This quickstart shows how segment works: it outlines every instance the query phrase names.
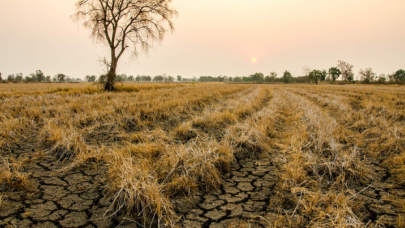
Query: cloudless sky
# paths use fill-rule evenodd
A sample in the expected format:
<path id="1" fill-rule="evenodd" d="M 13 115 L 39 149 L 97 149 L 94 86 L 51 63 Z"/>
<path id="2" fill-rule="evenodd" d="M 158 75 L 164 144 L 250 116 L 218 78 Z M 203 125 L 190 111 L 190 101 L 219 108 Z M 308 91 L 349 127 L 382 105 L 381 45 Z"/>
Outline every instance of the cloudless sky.
<path id="1" fill-rule="evenodd" d="M 255 72 L 262 72 L 267 76 L 271 70 L 277 72 L 280 77 L 285 70 L 289 70 L 294 76 L 302 75 L 302 67 L 307 66 L 317 69 L 327 69 L 336 65 L 338 60 L 344 60 L 354 65 L 356 75 L 360 68 L 372 67 L 376 73 L 389 73 L 405 67 L 405 0 L 217 0 L 173 0 L 173 4 L 180 14 L 174 21 L 176 30 L 173 34 L 168 34 L 160 45 L 156 45 L 148 54 L 142 54 L 136 59 L 126 56 L 120 59 L 118 73 L 124 73 L 128 75 L 149 75 L 153 76 L 164 73 L 186 77 L 209 75 L 246 76 Z M 108 50 L 104 44 L 95 42 L 89 38 L 90 32 L 79 23 L 73 21 L 70 16 L 75 12 L 75 0 L 12 0 L 0 0 L 0 71 L 5 79 L 9 74 L 22 73 L 27 76 L 40 68 L 47 76 L 62 73 L 74 78 L 82 78 L 86 75 L 99 75 L 105 72 L 98 60 L 105 56 L 109 57 Z M 252 63 L 254 57 L 258 60 Z"/>

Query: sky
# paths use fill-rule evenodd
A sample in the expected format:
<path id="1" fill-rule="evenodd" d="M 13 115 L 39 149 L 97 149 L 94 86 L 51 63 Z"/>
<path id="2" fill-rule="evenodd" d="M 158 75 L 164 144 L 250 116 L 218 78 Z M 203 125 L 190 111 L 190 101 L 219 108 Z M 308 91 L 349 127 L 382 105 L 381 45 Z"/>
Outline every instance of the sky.
<path id="1" fill-rule="evenodd" d="M 390 73 L 405 67 L 405 0 L 217 0 L 173 0 L 173 5 L 180 14 L 174 20 L 176 32 L 167 34 L 162 43 L 156 45 L 147 53 L 142 53 L 136 59 L 125 56 L 120 59 L 118 73 L 124 73 L 128 75 L 181 75 L 187 78 L 195 76 L 246 76 L 260 71 L 267 75 L 274 70 L 280 77 L 286 69 L 296 76 L 303 75 L 302 67 L 308 66 L 314 69 L 327 69 L 337 65 L 338 60 L 343 60 L 353 65 L 356 74 L 362 68 L 372 67 L 376 73 Z M 109 56 L 109 51 L 104 43 L 97 43 L 90 38 L 90 31 L 71 18 L 75 11 L 75 0 L 56 1 L 52 0 L 0 0 L 0 71 L 4 78 L 10 74 L 21 73 L 28 75 L 40 69 L 47 75 L 53 76 L 61 72 L 73 78 L 83 78 L 87 75 L 102 75 L 105 69 L 99 62 L 101 58 Z M 252 58 L 258 60 L 253 63 Z"/>

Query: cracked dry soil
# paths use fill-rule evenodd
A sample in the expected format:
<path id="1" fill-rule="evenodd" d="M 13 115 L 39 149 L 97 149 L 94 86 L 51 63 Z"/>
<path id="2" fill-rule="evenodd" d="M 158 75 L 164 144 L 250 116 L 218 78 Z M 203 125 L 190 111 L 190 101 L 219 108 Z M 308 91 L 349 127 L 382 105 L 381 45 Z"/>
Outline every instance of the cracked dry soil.
<path id="1" fill-rule="evenodd" d="M 263 161 L 268 159 L 264 159 L 256 156 L 247 158 L 239 159 L 233 163 L 232 168 L 230 173 L 225 174 L 223 185 L 221 188 L 198 194 L 192 198 L 187 197 L 175 199 L 174 204 L 177 211 L 184 219 L 181 226 L 195 228 L 205 227 L 214 228 L 223 228 L 237 225 L 243 223 L 249 223 L 251 227 L 265 227 L 269 225 L 266 220 L 273 220 L 278 217 L 268 206 L 269 200 L 274 194 L 273 189 L 278 180 L 277 169 L 273 164 L 269 163 L 264 164 Z M 268 218 L 272 216 L 275 218 Z"/>
<path id="2" fill-rule="evenodd" d="M 137 227 L 136 222 L 121 218 L 113 218 L 104 216 L 111 202 L 104 188 L 104 174 L 107 168 L 93 164 L 87 164 L 84 166 L 72 169 L 66 172 L 59 171 L 69 165 L 58 160 L 58 158 L 52 155 L 45 155 L 40 158 L 33 158 L 37 153 L 33 143 L 28 140 L 24 142 L 9 146 L 10 152 L 0 151 L 2 156 L 8 159 L 16 160 L 20 158 L 27 158 L 31 161 L 21 167 L 19 171 L 30 174 L 29 179 L 32 184 L 32 186 L 24 191 L 2 193 L 2 203 L 0 207 L 0 227 L 44 227 L 48 228 L 55 227 L 84 227 L 88 228 L 95 227 L 103 228 L 112 227 Z"/>
<path id="3" fill-rule="evenodd" d="M 136 221 L 122 217 L 104 217 L 112 198 L 107 193 L 104 187 L 105 183 L 104 174 L 107 168 L 94 164 L 88 164 L 65 172 L 60 171 L 68 165 L 60 161 L 54 155 L 45 155 L 40 158 L 34 158 L 37 154 L 36 149 L 29 142 L 25 142 L 12 145 L 9 152 L 2 151 L 2 156 L 16 160 L 20 158 L 27 158 L 31 160 L 19 170 L 30 175 L 29 179 L 33 186 L 29 189 L 23 191 L 3 193 L 3 202 L 0 208 L 0 227 L 112 227 L 138 227 Z M 225 227 L 245 221 L 253 227 L 265 227 L 266 223 L 262 216 L 267 217 L 272 214 L 268 206 L 269 199 L 273 194 L 273 189 L 277 181 L 277 168 L 271 164 L 263 164 L 259 161 L 268 160 L 256 157 L 239 159 L 233 163 L 231 171 L 223 176 L 224 182 L 221 188 L 205 192 L 197 193 L 193 198 L 185 197 L 173 199 L 174 207 L 183 218 L 179 225 L 183 227 Z"/>

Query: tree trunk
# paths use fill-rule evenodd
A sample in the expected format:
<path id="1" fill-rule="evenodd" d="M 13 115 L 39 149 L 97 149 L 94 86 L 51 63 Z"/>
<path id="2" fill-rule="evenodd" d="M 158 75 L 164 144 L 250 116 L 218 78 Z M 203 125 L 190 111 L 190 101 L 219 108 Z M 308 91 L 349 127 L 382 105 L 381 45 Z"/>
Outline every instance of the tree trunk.
<path id="1" fill-rule="evenodd" d="M 111 60 L 111 65 L 109 71 L 106 76 L 107 76 L 107 80 L 105 86 L 105 91 L 113 91 L 115 90 L 114 83 L 115 85 L 115 80 L 117 65 L 117 61 L 114 57 L 112 61 Z"/>

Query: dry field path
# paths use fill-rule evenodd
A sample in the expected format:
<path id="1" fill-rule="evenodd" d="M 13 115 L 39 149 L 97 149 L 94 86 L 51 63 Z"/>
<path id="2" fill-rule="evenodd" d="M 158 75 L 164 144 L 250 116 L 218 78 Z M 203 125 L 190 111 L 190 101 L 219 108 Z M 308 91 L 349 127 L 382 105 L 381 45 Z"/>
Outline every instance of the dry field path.
<path id="1" fill-rule="evenodd" d="M 383 151 L 376 155 L 373 150 L 376 143 L 380 146 L 385 144 L 395 146 L 398 151 L 403 146 L 399 138 L 400 132 L 397 136 L 398 142 L 389 142 L 383 141 L 386 133 L 394 129 L 399 129 L 403 124 L 402 120 L 403 112 L 399 110 L 393 115 L 388 115 L 384 113 L 391 114 L 388 106 L 383 105 L 381 109 L 382 113 L 369 113 L 361 103 L 362 98 L 350 96 L 348 94 L 340 95 L 331 94 L 331 91 L 325 90 L 315 94 L 312 90 L 298 89 L 288 89 L 293 93 L 307 100 L 313 105 L 319 107 L 322 111 L 335 120 L 345 131 L 348 137 L 357 140 L 359 145 L 359 150 L 363 157 L 359 157 L 366 166 L 365 173 L 368 172 L 372 173 L 372 178 L 368 180 L 348 181 L 346 185 L 356 193 L 350 198 L 358 202 L 355 208 L 356 214 L 365 224 L 372 222 L 378 227 L 403 227 L 404 210 L 405 188 L 402 181 L 398 182 L 392 175 L 391 171 L 387 165 L 387 159 L 392 159 L 395 154 L 389 151 Z M 378 126 L 378 121 L 388 121 L 394 125 Z M 351 145 L 347 142 L 347 147 Z M 393 99 L 394 103 L 398 102 Z M 383 126 L 384 130 L 380 129 Z"/>
<path id="2" fill-rule="evenodd" d="M 226 173 L 222 176 L 222 185 L 219 189 L 203 190 L 192 197 L 183 197 L 173 200 L 176 210 L 182 217 L 182 222 L 179 224 L 183 227 L 204 228 L 250 227 L 269 227 L 274 221 L 279 219 L 277 213 L 280 208 L 273 208 L 269 207 L 269 201 L 276 196 L 277 192 L 274 188 L 279 180 L 280 170 L 272 160 L 273 156 L 267 153 L 253 150 L 246 148 L 242 148 L 236 155 L 230 171 Z M 262 117 L 256 115 L 261 112 L 266 113 L 274 112 L 274 116 L 281 115 L 279 109 L 275 108 L 281 100 L 276 91 L 275 99 L 269 97 L 268 91 L 266 97 L 259 109 L 252 115 L 245 119 L 249 124 L 249 118 L 258 119 Z M 239 124 L 234 124 L 221 129 L 222 134 L 227 134 L 224 132 Z M 288 128 L 288 126 L 283 126 L 283 129 Z"/>

